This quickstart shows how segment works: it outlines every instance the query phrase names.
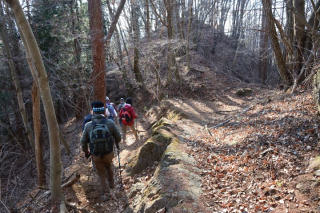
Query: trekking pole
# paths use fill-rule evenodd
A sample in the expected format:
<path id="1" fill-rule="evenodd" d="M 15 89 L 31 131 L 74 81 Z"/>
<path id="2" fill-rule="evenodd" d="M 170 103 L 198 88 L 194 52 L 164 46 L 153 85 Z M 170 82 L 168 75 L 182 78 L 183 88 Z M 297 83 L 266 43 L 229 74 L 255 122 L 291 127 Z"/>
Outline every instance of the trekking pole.
<path id="1" fill-rule="evenodd" d="M 118 162 L 119 177 L 120 183 L 120 187 L 122 190 L 123 186 L 121 172 L 120 155 L 119 152 L 120 154 L 120 152 L 118 148 L 117 148 Z"/>

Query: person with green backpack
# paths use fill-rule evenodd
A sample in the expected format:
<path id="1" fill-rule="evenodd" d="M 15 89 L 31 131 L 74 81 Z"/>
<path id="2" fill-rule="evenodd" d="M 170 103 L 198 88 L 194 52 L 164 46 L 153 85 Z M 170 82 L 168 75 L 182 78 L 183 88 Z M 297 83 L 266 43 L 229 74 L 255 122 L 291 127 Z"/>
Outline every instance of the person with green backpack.
<path id="1" fill-rule="evenodd" d="M 80 139 L 82 150 L 87 158 L 91 155 L 94 164 L 100 180 L 102 193 L 103 197 L 105 197 L 107 192 L 106 179 L 108 179 L 109 184 L 109 188 L 114 189 L 114 179 L 113 175 L 112 162 L 114 155 L 113 151 L 113 147 L 115 144 L 119 151 L 119 142 L 121 141 L 121 137 L 120 133 L 115 124 L 112 120 L 108 119 L 104 116 L 105 111 L 104 102 L 96 101 L 91 104 L 93 113 L 91 121 L 85 124 L 81 139 Z"/>

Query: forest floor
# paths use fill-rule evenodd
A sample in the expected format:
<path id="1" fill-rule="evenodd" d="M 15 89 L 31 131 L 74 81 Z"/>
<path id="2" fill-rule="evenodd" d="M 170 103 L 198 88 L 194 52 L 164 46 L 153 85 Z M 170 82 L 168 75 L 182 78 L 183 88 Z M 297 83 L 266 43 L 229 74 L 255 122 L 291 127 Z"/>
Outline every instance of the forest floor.
<path id="1" fill-rule="evenodd" d="M 206 206 L 212 212 L 320 212 L 320 177 L 309 168 L 310 160 L 319 155 L 320 147 L 319 140 L 319 118 L 309 90 L 300 90 L 295 94 L 288 94 L 276 89 L 270 89 L 251 84 L 244 84 L 228 78 L 224 75 L 218 75 L 211 72 L 205 72 L 199 81 L 193 82 L 193 86 L 201 89 L 202 93 L 167 99 L 168 107 L 178 109 L 184 115 L 179 127 L 185 130 L 178 138 L 187 145 L 187 152 L 195 158 L 201 171 L 202 181 L 201 185 L 203 192 L 201 199 L 201 205 Z M 76 173 L 80 174 L 80 180 L 71 186 L 65 189 L 65 196 L 70 212 L 123 212 L 129 205 L 133 198 L 129 196 L 131 187 L 136 183 L 147 183 L 154 171 L 154 167 L 150 168 L 135 176 L 128 176 L 122 168 L 122 178 L 120 180 L 117 155 L 114 159 L 114 163 L 117 188 L 112 191 L 113 197 L 108 200 L 101 200 L 99 193 L 98 177 L 95 173 L 90 159 L 86 159 L 80 151 L 79 143 L 81 124 L 73 119 L 64 125 L 67 141 L 72 144 L 75 153 L 71 166 L 65 169 L 65 176 L 68 177 Z M 140 113 L 137 126 L 140 137 L 140 141 L 135 141 L 133 135 L 129 134 L 126 144 L 121 144 L 121 165 L 125 167 L 127 156 L 147 139 L 149 134 L 147 117 Z M 122 181 L 124 188 L 120 187 Z"/>

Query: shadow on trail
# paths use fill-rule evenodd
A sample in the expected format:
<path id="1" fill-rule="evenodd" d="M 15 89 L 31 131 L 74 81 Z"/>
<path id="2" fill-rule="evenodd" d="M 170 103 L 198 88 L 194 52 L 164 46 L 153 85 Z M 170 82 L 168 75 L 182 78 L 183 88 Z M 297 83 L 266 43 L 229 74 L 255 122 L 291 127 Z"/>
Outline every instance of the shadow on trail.
<path id="1" fill-rule="evenodd" d="M 106 193 L 106 199 L 102 199 L 100 188 L 100 182 L 97 174 L 92 170 L 87 173 L 83 175 L 79 184 L 69 189 L 68 198 L 68 202 L 81 206 L 73 209 L 77 212 L 90 212 L 103 213 L 107 212 L 114 213 L 122 212 L 129 206 L 129 202 L 125 190 L 121 187 L 118 168 L 114 168 L 115 184 L 115 188 L 111 190 L 114 198 L 110 198 L 110 193 Z"/>

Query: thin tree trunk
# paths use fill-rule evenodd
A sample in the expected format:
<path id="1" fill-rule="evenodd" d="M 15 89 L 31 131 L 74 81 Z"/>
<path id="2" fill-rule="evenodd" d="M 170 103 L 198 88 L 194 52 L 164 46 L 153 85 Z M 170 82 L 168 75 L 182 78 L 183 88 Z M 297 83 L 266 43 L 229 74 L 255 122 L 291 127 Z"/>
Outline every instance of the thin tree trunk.
<path id="1" fill-rule="evenodd" d="M 305 0 L 293 0 L 295 12 L 296 11 L 294 15 L 294 32 L 296 40 L 296 60 L 295 73 L 298 74 L 301 69 L 303 62 L 304 49 L 305 35 L 305 25 L 304 21 L 301 20 L 302 18 L 305 19 Z"/>
<path id="2" fill-rule="evenodd" d="M 122 72 L 123 81 L 127 83 L 128 81 L 126 68 L 123 62 L 122 48 L 121 46 L 120 33 L 117 27 L 115 29 L 115 35 L 117 47 L 117 55 L 120 61 L 120 64 L 119 68 Z M 107 7 L 112 19 L 115 20 L 113 11 L 112 10 L 111 6 L 109 1 L 107 1 Z"/>
<path id="3" fill-rule="evenodd" d="M 20 4 L 18 0 L 6 0 L 12 9 L 14 13 L 17 25 L 19 27 L 23 42 L 27 51 L 27 56 L 30 56 L 35 67 L 36 72 L 32 75 L 37 78 L 33 79 L 38 83 L 42 101 L 44 106 L 45 113 L 48 127 L 50 146 L 50 180 L 51 200 L 55 203 L 59 204 L 63 200 L 63 196 L 61 188 L 61 168 L 62 170 L 59 137 L 59 127 L 57 122 L 53 103 L 49 85 L 47 75 L 42 59 L 39 48 L 37 44 L 34 36 L 30 26 L 24 14 Z"/>
<path id="4" fill-rule="evenodd" d="M 72 0 L 70 3 L 71 17 L 72 34 L 74 37 L 73 41 L 74 51 L 75 63 L 74 63 L 77 68 L 77 71 L 79 68 L 79 73 L 80 75 L 81 65 L 81 48 L 79 40 L 77 34 L 79 33 L 77 29 L 77 26 L 80 24 L 76 22 L 78 20 L 77 16 L 79 15 L 73 11 L 76 10 L 77 12 L 77 2 L 76 0 Z"/>
<path id="5" fill-rule="evenodd" d="M 293 45 L 294 39 L 294 26 L 293 7 L 293 0 L 287 0 L 286 5 L 286 17 L 287 15 L 286 24 L 286 31 L 287 37 L 289 41 L 288 42 Z M 288 66 L 288 70 L 292 72 L 294 69 L 294 58 L 293 51 L 287 51 L 285 56 L 285 60 L 287 61 Z"/>
<path id="6" fill-rule="evenodd" d="M 259 68 L 260 66 L 259 72 L 259 76 L 262 83 L 265 84 L 267 77 L 267 70 L 268 61 L 267 57 L 268 41 L 268 33 L 267 35 L 268 29 L 267 21 L 265 11 L 264 9 L 262 12 L 261 24 L 260 39 L 260 61 Z"/>
<path id="7" fill-rule="evenodd" d="M 21 116 L 26 134 L 27 134 L 28 141 L 33 150 L 34 148 L 33 137 L 32 130 L 29 124 L 26 110 L 25 105 L 23 99 L 22 91 L 18 77 L 16 69 L 17 65 L 16 67 L 11 50 L 9 46 L 9 41 L 8 34 L 5 28 L 4 23 L 5 22 L 0 22 L 0 35 L 2 39 L 4 47 L 5 54 L 7 55 L 9 68 L 12 80 L 14 84 L 16 92 L 18 104 L 19 106 L 19 112 Z M 0 3 L 0 18 L 3 19 L 4 17 L 2 7 Z"/>
<path id="8" fill-rule="evenodd" d="M 41 130 L 41 124 L 40 103 L 40 98 L 39 89 L 35 81 L 34 80 L 32 88 L 32 92 L 33 120 L 34 129 L 35 149 L 35 153 L 37 170 L 38 184 L 39 187 L 44 187 L 46 183 L 45 172 L 45 168 L 43 160 L 43 142 L 42 144 L 40 140 Z"/>
<path id="9" fill-rule="evenodd" d="M 319 2 L 315 5 L 314 6 L 314 10 L 311 16 L 308 21 L 308 25 L 311 26 L 312 26 L 312 30 L 309 30 L 305 43 L 305 52 L 310 52 L 310 49 L 311 51 L 313 45 L 316 41 L 317 39 L 317 35 L 316 37 L 317 30 L 320 26 L 319 27 L 320 17 L 320 1 L 317 1 Z"/>
<path id="10" fill-rule="evenodd" d="M 94 99 L 99 100 L 103 102 L 105 101 L 106 93 L 106 88 L 105 75 L 106 69 L 105 60 L 105 49 L 104 42 L 103 23 L 102 16 L 101 1 L 99 0 L 88 0 L 88 7 L 90 27 L 90 33 L 92 48 L 93 65 L 92 82 L 94 90 Z"/>
<path id="11" fill-rule="evenodd" d="M 190 36 L 191 32 L 192 20 L 193 10 L 192 12 L 193 4 L 193 0 L 189 0 L 188 5 L 188 11 L 189 9 L 188 18 L 187 35 L 187 68 L 189 72 L 190 68 L 191 60 L 190 53 L 190 40 L 191 34 Z"/>
<path id="12" fill-rule="evenodd" d="M 186 15 L 188 12 L 187 10 L 186 12 L 186 7 L 185 3 L 186 4 L 185 0 L 181 0 L 181 20 L 180 24 L 181 26 L 182 38 L 185 39 L 186 37 L 185 33 L 186 31 Z"/>
<path id="13" fill-rule="evenodd" d="M 175 76 L 175 78 L 180 84 L 180 78 L 176 64 L 176 62 L 174 54 L 172 48 L 172 44 L 171 44 L 173 37 L 173 31 L 172 18 L 173 8 L 173 4 L 172 0 L 164 0 L 165 5 L 167 13 L 167 24 L 168 44 L 168 51 L 167 55 L 168 71 L 168 78 L 167 76 L 168 85 L 172 84 L 173 80 L 173 76 Z"/>
<path id="14" fill-rule="evenodd" d="M 133 70 L 133 66 L 130 59 L 130 55 L 127 47 L 126 44 L 123 33 L 121 27 L 119 30 L 121 38 L 123 45 L 124 48 L 128 59 L 128 64 L 130 68 L 131 72 Z"/>
<path id="15" fill-rule="evenodd" d="M 121 0 L 120 4 L 119 5 L 115 15 L 112 15 L 112 19 L 113 19 L 107 34 L 106 43 L 106 48 L 109 48 L 109 44 L 112 36 L 115 30 L 116 30 L 116 26 L 118 22 L 120 15 L 124 7 L 126 0 Z M 108 1 L 109 7 L 110 5 L 109 0 Z"/>
<path id="16" fill-rule="evenodd" d="M 146 22 L 145 20 L 145 32 L 147 36 L 147 37 L 149 40 L 151 36 L 150 33 L 150 11 L 149 0 L 145 0 L 145 5 L 144 10 Z"/>
<path id="17" fill-rule="evenodd" d="M 262 0 L 263 5 L 266 15 L 268 26 L 269 34 L 274 54 L 275 54 L 275 59 L 280 76 L 283 82 L 288 86 L 292 85 L 292 80 L 290 74 L 287 69 L 286 66 L 284 58 L 282 54 L 274 23 L 271 5 L 271 0 Z"/>
<path id="18" fill-rule="evenodd" d="M 136 1 L 132 1 L 131 5 L 132 7 L 132 26 L 133 34 L 134 52 L 134 58 L 133 69 L 137 82 L 141 85 L 138 85 L 144 87 L 144 84 L 141 72 L 139 66 L 139 52 L 138 48 L 140 36 L 139 21 L 139 16 L 138 18 L 139 12 L 138 14 L 139 8 L 139 6 Z"/>

